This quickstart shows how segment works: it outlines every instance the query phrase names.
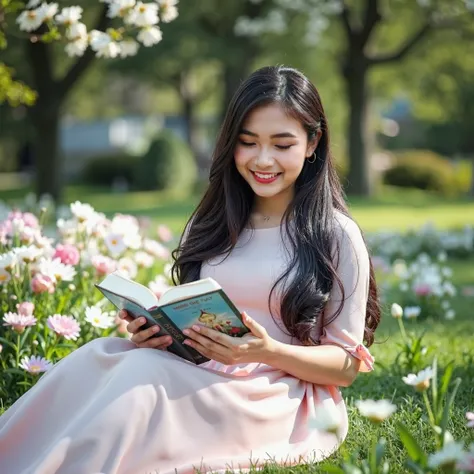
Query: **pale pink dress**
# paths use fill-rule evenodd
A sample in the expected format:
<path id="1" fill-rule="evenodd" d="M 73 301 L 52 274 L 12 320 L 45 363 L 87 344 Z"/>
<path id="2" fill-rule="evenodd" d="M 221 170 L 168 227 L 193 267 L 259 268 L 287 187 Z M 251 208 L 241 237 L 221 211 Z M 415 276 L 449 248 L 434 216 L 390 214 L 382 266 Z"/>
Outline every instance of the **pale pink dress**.
<path id="1" fill-rule="evenodd" d="M 320 460 L 335 451 L 347 433 L 347 416 L 344 402 L 337 387 L 309 383 L 265 364 L 254 363 L 237 366 L 225 366 L 212 361 L 203 366 L 196 366 L 166 352 L 152 349 L 139 349 L 129 340 L 109 337 L 96 340 L 80 348 L 61 361 L 0 418 L 0 473 L 5 474 L 144 474 L 159 473 L 166 474 L 242 469 L 270 461 L 291 464 Z M 218 259 L 203 266 L 201 277 L 212 276 L 220 283 L 239 309 L 246 312 L 266 328 L 271 337 L 288 344 L 296 344 L 274 322 L 267 307 L 268 293 L 272 283 L 285 267 L 285 259 L 280 228 L 244 231 L 230 257 L 220 263 Z M 370 370 L 373 359 L 361 344 L 368 288 L 368 257 L 358 227 L 352 222 L 339 214 L 341 247 L 339 272 L 346 290 L 346 299 L 343 310 L 336 320 L 320 331 L 320 344 L 338 344 L 361 360 L 361 370 Z M 317 405 L 338 407 L 344 421 L 338 436 L 320 432 L 312 426 Z M 327 312 L 337 307 L 338 292 L 334 291 Z"/>

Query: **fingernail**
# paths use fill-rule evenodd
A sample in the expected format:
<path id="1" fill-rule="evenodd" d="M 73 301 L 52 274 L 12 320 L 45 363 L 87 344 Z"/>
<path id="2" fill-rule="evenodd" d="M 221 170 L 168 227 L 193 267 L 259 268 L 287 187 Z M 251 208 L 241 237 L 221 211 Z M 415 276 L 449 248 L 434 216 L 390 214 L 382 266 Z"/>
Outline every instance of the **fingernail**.
<path id="1" fill-rule="evenodd" d="M 184 342 L 183 340 L 183 344 L 185 344 L 191 346 L 192 345 L 190 341 L 189 340 L 185 340 Z"/>
<path id="2" fill-rule="evenodd" d="M 147 321 L 146 320 L 143 316 L 141 319 L 140 317 L 140 323 L 143 324 Z"/>
<path id="3" fill-rule="evenodd" d="M 192 328 L 194 330 L 197 332 L 198 332 L 202 329 L 197 325 L 193 325 Z"/>
<path id="4" fill-rule="evenodd" d="M 187 329 L 184 329 L 183 332 L 185 335 L 189 335 L 190 333 L 191 332 Z"/>
<path id="5" fill-rule="evenodd" d="M 160 328 L 158 326 L 155 326 L 152 328 L 153 332 L 157 333 L 155 332 L 159 332 Z"/>
<path id="6" fill-rule="evenodd" d="M 168 337 L 165 339 L 166 343 L 172 343 L 172 338 L 170 337 Z"/>

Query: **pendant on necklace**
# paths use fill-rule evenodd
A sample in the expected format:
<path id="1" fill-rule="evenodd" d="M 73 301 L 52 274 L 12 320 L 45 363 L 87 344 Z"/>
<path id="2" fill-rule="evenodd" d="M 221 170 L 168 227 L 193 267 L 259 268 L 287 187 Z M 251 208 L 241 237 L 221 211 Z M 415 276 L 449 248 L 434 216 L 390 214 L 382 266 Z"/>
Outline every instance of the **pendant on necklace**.
<path id="1" fill-rule="evenodd" d="M 263 216 L 263 220 L 266 222 L 268 222 L 270 220 L 270 216 Z"/>

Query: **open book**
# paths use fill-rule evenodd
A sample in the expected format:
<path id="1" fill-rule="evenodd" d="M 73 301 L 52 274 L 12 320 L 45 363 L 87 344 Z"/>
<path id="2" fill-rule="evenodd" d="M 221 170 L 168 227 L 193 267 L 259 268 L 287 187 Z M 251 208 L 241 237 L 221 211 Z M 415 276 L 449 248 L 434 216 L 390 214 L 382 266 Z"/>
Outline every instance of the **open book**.
<path id="1" fill-rule="evenodd" d="M 181 331 L 195 324 L 205 326 L 224 333 L 234 337 L 238 337 L 250 332 L 244 324 L 239 311 L 214 279 L 208 278 L 169 288 L 158 299 L 152 291 L 146 287 L 125 277 L 117 272 L 109 274 L 101 283 L 94 285 L 119 309 L 124 309 L 133 317 L 146 317 L 147 323 L 141 328 L 145 328 L 158 324 L 161 329 L 155 336 L 171 335 L 173 342 L 167 350 L 195 364 L 201 364 L 210 360 L 192 348 L 182 343 L 187 337 Z"/>

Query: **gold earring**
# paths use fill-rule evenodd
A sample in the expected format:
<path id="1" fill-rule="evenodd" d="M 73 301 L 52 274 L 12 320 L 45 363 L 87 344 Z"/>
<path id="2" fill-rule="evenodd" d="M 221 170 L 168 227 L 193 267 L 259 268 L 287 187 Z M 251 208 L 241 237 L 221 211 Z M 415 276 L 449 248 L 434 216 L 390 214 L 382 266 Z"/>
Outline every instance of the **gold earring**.
<path id="1" fill-rule="evenodd" d="M 317 158 L 316 151 L 315 151 L 312 156 L 312 158 L 307 160 L 309 164 L 310 162 L 311 164 L 315 162 Z"/>

